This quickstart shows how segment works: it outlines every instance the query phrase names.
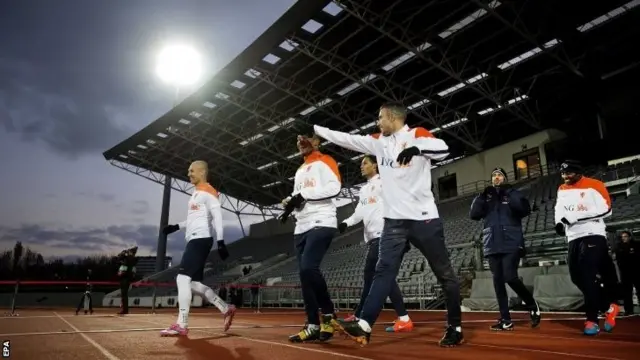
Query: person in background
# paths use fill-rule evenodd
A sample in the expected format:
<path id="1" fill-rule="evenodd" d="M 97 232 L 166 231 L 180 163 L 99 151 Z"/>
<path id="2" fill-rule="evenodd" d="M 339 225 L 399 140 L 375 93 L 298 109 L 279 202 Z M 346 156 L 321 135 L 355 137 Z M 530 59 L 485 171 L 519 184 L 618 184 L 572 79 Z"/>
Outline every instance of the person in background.
<path id="1" fill-rule="evenodd" d="M 121 305 L 121 311 L 117 314 L 121 315 L 125 315 L 129 313 L 128 291 L 135 274 L 135 267 L 137 260 L 136 255 L 138 247 L 137 246 L 123 251 L 118 255 L 119 266 L 118 273 L 118 277 L 120 281 Z"/>
<path id="2" fill-rule="evenodd" d="M 521 192 L 507 184 L 507 174 L 503 168 L 495 168 L 491 175 L 492 185 L 486 187 L 482 194 L 478 195 L 471 204 L 470 219 L 478 221 L 483 219 L 483 245 L 484 255 L 488 261 L 493 278 L 494 287 L 501 316 L 499 322 L 489 328 L 494 331 L 510 331 L 514 328 L 509 309 L 509 301 L 506 286 L 508 284 L 529 309 L 531 326 L 535 328 L 540 324 L 541 316 L 540 309 L 532 294 L 526 287 L 518 275 L 518 268 L 520 260 L 524 255 L 525 246 L 522 225 L 522 219 L 530 214 L 531 209 L 528 201 Z"/>
<path id="3" fill-rule="evenodd" d="M 84 307 L 85 308 L 84 312 L 85 316 L 88 312 L 93 315 L 92 300 L 91 294 L 92 286 L 90 282 L 92 270 L 88 268 L 86 279 L 87 282 L 85 291 L 81 297 L 80 301 L 76 310 L 75 315 L 78 315 L 79 311 Z"/>
<path id="4" fill-rule="evenodd" d="M 621 287 L 622 296 L 624 304 L 624 313 L 626 317 L 634 314 L 633 293 L 634 287 L 637 295 L 640 296 L 640 243 L 636 242 L 630 231 L 623 231 L 620 235 L 620 241 L 615 251 L 616 259 L 620 273 Z"/>

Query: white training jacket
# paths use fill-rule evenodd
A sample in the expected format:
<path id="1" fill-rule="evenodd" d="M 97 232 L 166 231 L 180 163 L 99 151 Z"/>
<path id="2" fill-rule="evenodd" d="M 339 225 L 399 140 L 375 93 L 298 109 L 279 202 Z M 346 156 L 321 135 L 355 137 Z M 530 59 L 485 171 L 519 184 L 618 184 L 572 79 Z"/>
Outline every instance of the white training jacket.
<path id="1" fill-rule="evenodd" d="M 379 134 L 369 135 L 356 135 L 332 130 L 315 124 L 314 129 L 317 135 L 339 146 L 362 153 L 376 155 L 378 168 L 384 190 L 382 196 L 384 201 L 383 210 L 384 218 L 404 220 L 425 220 L 439 218 L 439 214 L 432 191 L 431 170 L 431 160 L 444 160 L 449 154 L 448 147 L 444 141 L 436 138 L 427 130 L 421 127 L 411 128 L 405 126 L 394 134 L 387 136 L 383 136 Z M 408 165 L 400 166 L 396 160 L 399 153 L 408 147 L 417 147 L 422 155 L 415 156 Z"/>
<path id="2" fill-rule="evenodd" d="M 575 183 L 570 185 L 564 184 L 559 186 L 555 208 L 555 224 L 561 223 L 564 217 L 570 224 L 565 226 L 565 234 L 569 242 L 583 237 L 595 235 L 606 236 L 606 226 L 604 219 L 612 215 L 612 209 L 610 196 L 604 183 L 598 180 L 584 176 Z"/>
<path id="3" fill-rule="evenodd" d="M 219 200 L 219 195 L 216 189 L 209 184 L 205 183 L 196 186 L 188 203 L 188 214 L 186 220 L 179 223 L 179 227 L 185 230 L 185 238 L 187 242 L 193 239 L 213 237 L 213 230 L 215 229 L 216 240 L 223 240 L 223 225 L 221 209 L 221 204 Z"/>
<path id="4" fill-rule="evenodd" d="M 286 199 L 290 200 L 292 196 L 299 194 L 306 200 L 301 208 L 293 211 L 296 221 L 294 234 L 302 234 L 316 227 L 326 227 L 337 228 L 337 208 L 334 202 L 334 198 L 339 195 L 341 188 L 341 178 L 336 161 L 330 156 L 322 153 L 317 150 L 306 156 L 304 162 L 296 172 L 294 183 L 294 190 L 291 196 Z"/>
<path id="5" fill-rule="evenodd" d="M 368 181 L 360 190 L 358 203 L 354 212 L 351 216 L 343 221 L 349 227 L 357 224 L 362 221 L 364 225 L 364 238 L 366 243 L 375 238 L 380 238 L 384 223 L 383 214 L 382 183 L 379 175 L 377 174 L 368 180 Z"/>

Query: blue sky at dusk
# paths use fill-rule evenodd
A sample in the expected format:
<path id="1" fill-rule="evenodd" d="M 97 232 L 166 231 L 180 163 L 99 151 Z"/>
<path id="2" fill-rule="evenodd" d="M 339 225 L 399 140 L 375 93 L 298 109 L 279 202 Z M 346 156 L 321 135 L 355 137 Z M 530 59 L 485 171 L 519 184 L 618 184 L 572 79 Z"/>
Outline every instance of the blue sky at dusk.
<path id="1" fill-rule="evenodd" d="M 0 2 L 0 155 L 2 174 L 0 178 L 0 249 L 10 248 L 17 240 L 46 256 L 81 256 L 103 252 L 114 252 L 136 242 L 145 253 L 154 253 L 161 207 L 162 186 L 109 165 L 102 156 L 103 152 L 153 121 L 170 109 L 174 94 L 173 89 L 156 78 L 154 59 L 164 43 L 183 42 L 191 44 L 201 51 L 205 64 L 205 75 L 199 84 L 182 92 L 185 97 L 195 90 L 251 43 L 293 4 L 295 0 L 173 0 L 102 1 L 94 0 L 27 0 Z M 170 222 L 181 221 L 186 215 L 186 196 L 173 191 Z M 231 240 L 242 236 L 234 214 L 225 213 L 225 238 Z M 181 233 L 169 238 L 168 252 L 179 259 L 185 244 Z M 253 217 L 246 222 L 259 221 L 259 217 Z"/>

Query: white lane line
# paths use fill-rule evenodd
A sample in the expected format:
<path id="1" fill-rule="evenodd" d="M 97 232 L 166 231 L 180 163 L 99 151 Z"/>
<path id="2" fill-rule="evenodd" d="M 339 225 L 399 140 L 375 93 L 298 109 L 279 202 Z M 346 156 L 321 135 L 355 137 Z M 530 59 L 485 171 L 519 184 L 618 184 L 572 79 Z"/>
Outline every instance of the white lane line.
<path id="1" fill-rule="evenodd" d="M 111 353 L 106 349 L 99 344 L 84 333 L 80 332 L 80 330 L 56 312 L 54 313 L 59 319 L 65 323 L 75 331 L 81 336 L 90 344 L 96 349 L 104 355 L 107 359 L 112 360 L 122 360 Z"/>
<path id="2" fill-rule="evenodd" d="M 233 339 L 240 339 L 252 342 L 270 345 L 281 346 L 294 349 L 318 353 L 326 355 L 331 355 L 339 357 L 346 358 L 362 360 L 374 360 L 374 359 L 352 355 L 339 353 L 331 351 L 324 350 L 293 345 L 275 341 L 263 340 L 246 337 L 245 336 L 233 335 Z M 131 321 L 142 322 L 158 325 L 162 325 L 160 323 L 142 319 L 138 319 L 122 317 L 123 320 L 127 320 Z M 194 330 L 202 333 L 210 335 L 226 336 L 230 334 L 224 333 L 214 332 L 202 330 Z M 233 329 L 237 327 L 232 327 Z"/>

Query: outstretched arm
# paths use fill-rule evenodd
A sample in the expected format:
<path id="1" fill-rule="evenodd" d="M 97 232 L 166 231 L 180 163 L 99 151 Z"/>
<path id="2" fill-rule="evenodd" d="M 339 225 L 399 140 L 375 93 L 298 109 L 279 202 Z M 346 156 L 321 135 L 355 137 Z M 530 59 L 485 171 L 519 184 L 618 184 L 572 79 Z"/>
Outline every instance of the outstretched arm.
<path id="1" fill-rule="evenodd" d="M 449 154 L 449 149 L 447 144 L 442 140 L 437 138 L 430 132 L 424 128 L 418 127 L 414 129 L 415 142 L 412 144 L 420 150 L 420 154 L 428 158 L 435 160 L 444 160 Z"/>
<path id="2" fill-rule="evenodd" d="M 375 143 L 377 140 L 376 136 L 367 136 L 351 134 L 338 131 L 331 130 L 325 127 L 314 125 L 314 132 L 319 136 L 337 145 L 357 152 L 375 155 L 376 153 L 376 148 Z"/>

